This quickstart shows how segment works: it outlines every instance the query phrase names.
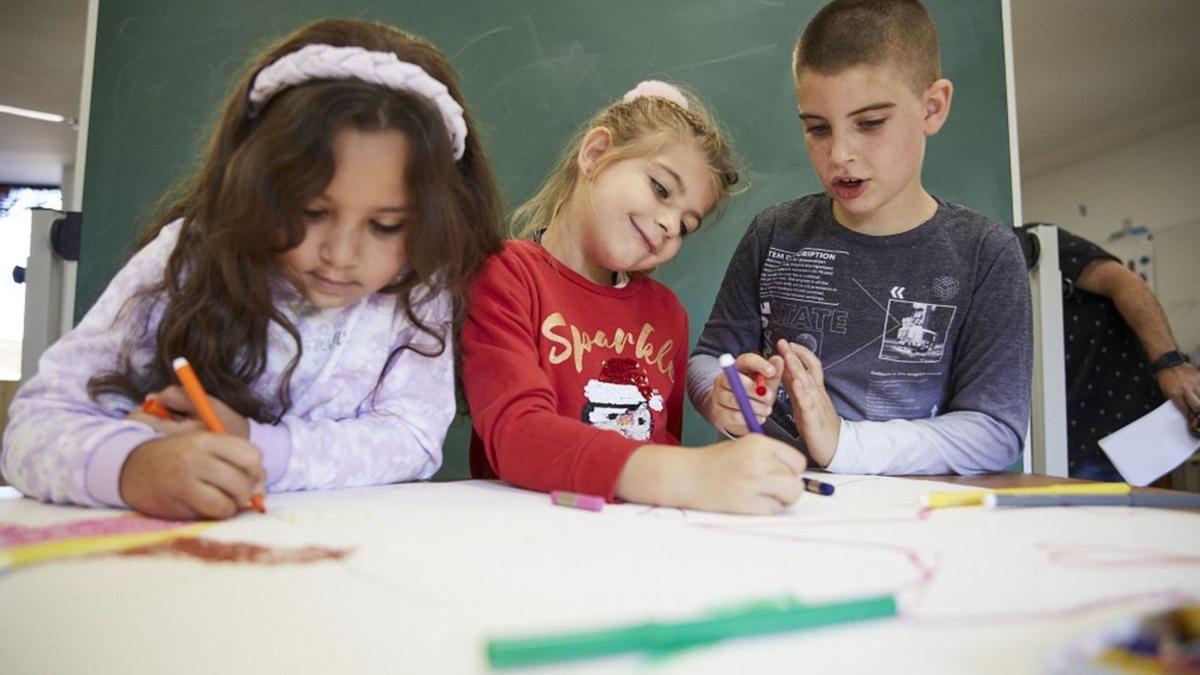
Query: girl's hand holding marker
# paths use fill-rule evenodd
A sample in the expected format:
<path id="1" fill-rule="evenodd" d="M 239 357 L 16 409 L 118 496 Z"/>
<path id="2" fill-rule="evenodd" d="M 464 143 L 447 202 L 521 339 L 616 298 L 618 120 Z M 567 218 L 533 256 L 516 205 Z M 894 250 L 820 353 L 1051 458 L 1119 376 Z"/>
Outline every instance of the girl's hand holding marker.
<path id="1" fill-rule="evenodd" d="M 248 442 L 248 422 L 222 402 L 207 395 L 186 359 L 178 358 L 172 364 L 183 386 L 172 386 L 146 398 L 139 410 L 132 412 L 129 417 L 145 423 L 167 436 L 136 447 L 121 475 L 121 494 L 137 509 L 174 518 L 226 518 L 242 504 L 265 513 L 263 497 L 265 476 L 259 451 Z M 149 485 L 149 479 L 159 469 L 171 470 L 173 488 Z M 231 428 L 237 438 L 228 449 L 220 445 L 220 440 L 204 436 L 203 431 L 227 437 Z"/>

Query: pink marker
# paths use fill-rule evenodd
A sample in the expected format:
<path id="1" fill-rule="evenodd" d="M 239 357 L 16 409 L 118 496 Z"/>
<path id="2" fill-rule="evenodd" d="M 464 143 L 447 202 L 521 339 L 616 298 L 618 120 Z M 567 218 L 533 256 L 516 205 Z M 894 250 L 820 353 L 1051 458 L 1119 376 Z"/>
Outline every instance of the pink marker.
<path id="1" fill-rule="evenodd" d="M 556 490 L 550 493 L 551 502 L 557 505 L 567 506 L 594 511 L 599 511 L 603 508 L 605 501 L 602 497 Z"/>

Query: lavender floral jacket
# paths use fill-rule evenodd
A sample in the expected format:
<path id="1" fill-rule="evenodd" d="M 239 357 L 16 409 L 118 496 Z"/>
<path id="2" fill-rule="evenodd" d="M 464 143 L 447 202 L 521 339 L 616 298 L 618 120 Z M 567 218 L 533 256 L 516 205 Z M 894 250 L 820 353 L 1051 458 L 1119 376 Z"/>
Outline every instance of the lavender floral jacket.
<path id="1" fill-rule="evenodd" d="M 301 333 L 303 356 L 291 379 L 292 406 L 276 425 L 250 421 L 250 441 L 261 448 L 269 492 L 322 489 L 427 479 L 441 466 L 441 446 L 455 411 L 449 296 L 444 290 L 416 309 L 424 324 L 446 332 L 445 350 L 431 358 L 407 348 L 396 357 L 376 393 L 376 386 L 389 354 L 399 346 L 411 344 L 430 354 L 437 350 L 436 342 L 409 322 L 393 295 L 374 294 L 346 308 L 320 311 L 307 304 L 290 286 L 277 291 L 277 303 Z M 136 403 L 113 395 L 92 401 L 86 391 L 88 380 L 97 373 L 113 369 L 126 339 L 135 338 L 131 359 L 135 367 L 149 363 L 153 353 L 153 335 L 162 305 L 151 311 L 151 329 L 143 334 L 133 312 L 121 311 L 128 297 L 159 280 L 179 234 L 179 221 L 165 227 L 154 241 L 137 253 L 117 275 L 78 326 L 44 353 L 36 373 L 14 398 L 0 456 L 0 470 L 13 486 L 38 500 L 96 506 L 125 506 L 118 489 L 121 467 L 131 450 L 159 435 L 142 423 L 125 419 Z M 252 387 L 265 401 L 275 401 L 280 375 L 296 352 L 292 338 L 275 323 L 270 325 L 267 370 Z"/>

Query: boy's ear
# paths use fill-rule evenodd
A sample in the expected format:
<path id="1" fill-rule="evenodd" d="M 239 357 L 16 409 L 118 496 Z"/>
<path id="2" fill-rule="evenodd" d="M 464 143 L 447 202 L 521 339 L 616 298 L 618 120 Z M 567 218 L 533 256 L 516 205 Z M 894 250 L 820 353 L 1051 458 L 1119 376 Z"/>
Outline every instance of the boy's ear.
<path id="1" fill-rule="evenodd" d="M 599 159 L 612 145 L 612 134 L 606 127 L 595 127 L 588 131 L 582 140 L 577 158 L 577 163 L 582 175 L 588 178 L 592 177 Z"/>
<path id="2" fill-rule="evenodd" d="M 944 124 L 949 114 L 952 99 L 953 85 L 948 79 L 942 78 L 931 84 L 926 90 L 923 97 L 923 102 L 925 107 L 924 130 L 926 136 L 931 136 L 937 133 Z"/>

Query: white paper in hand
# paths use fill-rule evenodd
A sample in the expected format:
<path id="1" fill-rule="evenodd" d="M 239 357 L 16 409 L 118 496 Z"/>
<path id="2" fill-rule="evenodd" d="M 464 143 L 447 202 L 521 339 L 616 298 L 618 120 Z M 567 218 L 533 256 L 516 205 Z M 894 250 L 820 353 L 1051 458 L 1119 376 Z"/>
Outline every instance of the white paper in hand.
<path id="1" fill-rule="evenodd" d="M 1200 439 L 1192 435 L 1187 427 L 1187 418 L 1168 400 L 1155 410 L 1132 423 L 1099 440 L 1099 444 L 1128 483 L 1137 486 L 1145 486 L 1178 466 L 1192 455 L 1200 446 Z"/>

